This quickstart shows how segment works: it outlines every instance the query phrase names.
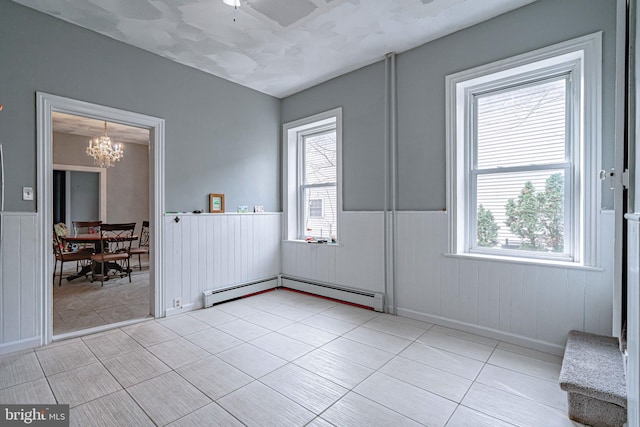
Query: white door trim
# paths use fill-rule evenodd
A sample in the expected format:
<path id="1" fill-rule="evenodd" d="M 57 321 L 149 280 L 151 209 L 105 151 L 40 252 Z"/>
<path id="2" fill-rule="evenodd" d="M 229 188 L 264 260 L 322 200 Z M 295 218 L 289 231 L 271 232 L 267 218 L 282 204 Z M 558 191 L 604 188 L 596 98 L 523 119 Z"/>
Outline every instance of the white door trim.
<path id="1" fill-rule="evenodd" d="M 107 222 L 107 178 L 106 174 L 107 172 L 106 168 L 92 167 L 60 164 L 52 164 L 52 170 L 74 171 L 81 172 L 91 172 L 99 174 L 99 219 L 103 222 Z M 67 207 L 67 213 L 70 211 Z M 67 200 L 67 204 L 71 201 Z M 68 228 L 69 224 L 67 224 Z"/>
<path id="2" fill-rule="evenodd" d="M 53 265 L 50 253 L 52 245 L 52 220 L 51 216 L 53 199 L 51 190 L 53 165 L 52 158 L 52 112 L 58 112 L 83 116 L 148 129 L 150 133 L 150 177 L 149 181 L 150 243 L 150 284 L 153 282 L 151 312 L 156 318 L 165 316 L 164 296 L 165 290 L 163 263 L 164 256 L 161 236 L 163 227 L 162 214 L 164 210 L 164 119 L 154 117 L 49 94 L 37 91 L 37 223 L 39 227 L 38 257 L 41 261 L 38 276 L 41 291 L 39 297 L 41 308 L 41 344 L 51 343 L 53 333 L 52 310 L 53 301 L 51 279 L 53 272 Z"/>
<path id="3" fill-rule="evenodd" d="M 625 142 L 626 96 L 627 64 L 625 60 L 626 56 L 627 23 L 627 0 L 616 0 L 616 57 L 615 94 L 614 163 L 615 175 L 610 178 L 614 196 L 614 255 L 612 297 L 612 336 L 621 337 L 622 333 L 623 305 L 623 258 L 626 254 L 623 250 L 623 242 L 626 237 L 624 233 L 624 217 L 626 213 L 624 207 L 624 193 L 622 175 L 625 168 Z"/>

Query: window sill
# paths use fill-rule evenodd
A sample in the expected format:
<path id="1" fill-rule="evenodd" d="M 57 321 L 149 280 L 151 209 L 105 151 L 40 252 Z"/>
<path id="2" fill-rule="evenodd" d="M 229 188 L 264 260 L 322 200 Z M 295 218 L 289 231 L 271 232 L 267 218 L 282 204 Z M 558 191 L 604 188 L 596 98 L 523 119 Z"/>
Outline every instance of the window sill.
<path id="1" fill-rule="evenodd" d="M 326 246 L 337 247 L 341 247 L 344 246 L 340 243 L 330 243 L 332 242 L 323 243 L 307 242 L 306 240 L 292 239 L 287 239 L 289 240 L 285 240 L 281 241 L 284 243 L 303 244 L 311 246 Z"/>
<path id="2" fill-rule="evenodd" d="M 569 269 L 574 269 L 587 271 L 600 272 L 604 271 L 604 268 L 600 267 L 588 266 L 570 262 L 550 260 L 541 259 L 523 258 L 509 257 L 484 254 L 472 254 L 468 253 L 460 254 L 444 253 L 444 257 L 475 260 L 480 260 L 515 264 L 532 265 L 544 267 L 551 267 Z"/>

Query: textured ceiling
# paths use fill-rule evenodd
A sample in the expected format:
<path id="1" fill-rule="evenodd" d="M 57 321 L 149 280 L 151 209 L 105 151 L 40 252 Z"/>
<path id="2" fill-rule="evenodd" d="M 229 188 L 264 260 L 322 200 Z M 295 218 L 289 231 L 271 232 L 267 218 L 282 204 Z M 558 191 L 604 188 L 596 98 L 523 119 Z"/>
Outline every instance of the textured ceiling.
<path id="1" fill-rule="evenodd" d="M 52 120 L 53 132 L 57 132 L 87 137 L 87 145 L 90 138 L 102 136 L 104 132 L 104 121 L 89 118 L 80 116 L 66 114 L 57 112 L 52 112 Z M 128 143 L 149 144 L 149 130 L 120 124 L 107 122 L 107 133 L 114 143 Z"/>
<path id="2" fill-rule="evenodd" d="M 203 71 L 277 97 L 284 97 L 329 79 L 380 60 L 389 52 L 399 53 L 535 1 L 531 0 L 241 0 L 241 7 L 236 10 L 219 0 L 13 0 L 16 2 Z"/>

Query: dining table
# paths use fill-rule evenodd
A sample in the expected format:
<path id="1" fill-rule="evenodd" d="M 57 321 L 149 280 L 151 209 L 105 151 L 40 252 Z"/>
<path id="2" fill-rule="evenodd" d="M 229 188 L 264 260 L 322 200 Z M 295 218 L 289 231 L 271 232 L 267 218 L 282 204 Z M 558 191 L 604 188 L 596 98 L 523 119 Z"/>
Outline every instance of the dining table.
<path id="1" fill-rule="evenodd" d="M 115 236 L 104 239 L 102 238 L 100 233 L 87 233 L 83 234 L 64 236 L 64 240 L 72 244 L 93 244 L 93 253 L 101 253 L 105 242 L 121 241 L 129 239 L 133 241 L 138 240 L 139 236 L 135 234 L 127 237 L 123 236 Z M 92 262 L 82 267 L 82 269 L 74 274 L 68 276 L 66 280 L 70 281 L 82 277 L 94 272 L 95 264 L 96 263 Z M 120 271 L 122 271 L 122 267 L 117 263 L 106 263 L 106 271 L 113 269 Z"/>

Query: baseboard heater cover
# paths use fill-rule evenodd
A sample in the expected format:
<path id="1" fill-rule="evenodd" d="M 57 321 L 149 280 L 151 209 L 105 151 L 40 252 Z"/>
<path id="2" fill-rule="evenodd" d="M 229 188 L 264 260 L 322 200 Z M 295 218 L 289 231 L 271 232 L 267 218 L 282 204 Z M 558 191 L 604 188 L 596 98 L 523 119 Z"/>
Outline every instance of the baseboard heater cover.
<path id="1" fill-rule="evenodd" d="M 348 288 L 326 283 L 319 282 L 283 275 L 281 283 L 283 287 L 285 287 L 313 294 L 319 295 L 368 307 L 370 307 L 379 312 L 383 312 L 384 308 L 384 294 L 353 289 Z"/>
<path id="2" fill-rule="evenodd" d="M 245 283 L 219 289 L 207 290 L 203 292 L 203 303 L 205 309 L 215 304 L 227 301 L 255 293 L 275 288 L 277 287 L 277 278 L 274 277 L 264 279 Z"/>

